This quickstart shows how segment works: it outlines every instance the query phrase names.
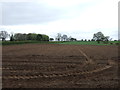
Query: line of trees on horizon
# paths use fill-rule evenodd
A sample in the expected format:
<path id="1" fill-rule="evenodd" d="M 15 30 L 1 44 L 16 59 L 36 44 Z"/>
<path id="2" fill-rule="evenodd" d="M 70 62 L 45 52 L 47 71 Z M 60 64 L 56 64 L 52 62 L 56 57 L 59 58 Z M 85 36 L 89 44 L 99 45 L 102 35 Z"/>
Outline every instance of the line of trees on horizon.
<path id="1" fill-rule="evenodd" d="M 78 40 L 75 38 L 70 37 L 72 36 L 68 37 L 68 36 L 64 34 L 62 35 L 61 33 L 57 33 L 57 35 L 55 39 L 58 41 L 97 41 L 98 43 L 103 42 L 104 43 L 108 43 L 108 41 L 112 41 L 112 37 L 111 39 L 110 36 L 106 36 L 101 32 L 100 31 L 98 32 L 93 34 L 93 38 L 91 39 L 87 39 L 89 40 L 85 39 Z M 120 39 L 118 40 L 113 40 L 116 41 L 120 41 Z"/>
<path id="2" fill-rule="evenodd" d="M 57 33 L 57 35 L 55 39 L 58 41 L 77 41 L 77 39 L 70 36 L 69 37 L 65 34 L 62 35 L 61 33 Z"/>
<path id="3" fill-rule="evenodd" d="M 30 40 L 43 41 L 49 41 L 49 36 L 44 34 L 28 33 L 29 34 L 23 33 L 17 33 L 13 34 L 13 32 L 11 35 L 6 32 L 8 31 L 0 31 L 0 39 L 2 39 L 2 41 L 5 41 L 7 37 L 8 38 L 9 36 L 11 42 L 12 41 L 23 41 Z"/>
<path id="4" fill-rule="evenodd" d="M 62 35 L 61 33 L 57 33 L 57 35 L 54 40 L 54 38 L 49 38 L 49 36 L 44 34 L 29 33 L 28 34 L 24 33 L 18 33 L 12 34 L 14 33 L 8 34 L 8 32 L 6 31 L 0 31 L 0 40 L 4 41 L 7 39 L 5 38 L 10 38 L 10 41 L 24 41 L 29 40 L 44 41 L 54 41 L 52 40 L 61 41 L 97 41 L 99 44 L 102 40 L 102 42 L 107 43 L 113 39 L 108 36 L 105 36 L 102 32 L 98 32 L 93 34 L 93 38 L 90 40 L 89 38 L 88 40 L 86 39 L 82 40 L 84 39 L 78 40 L 77 39 L 70 36 L 69 37 L 65 34 Z M 118 40 L 113 40 L 116 41 L 120 41 L 120 39 Z"/>
<path id="5" fill-rule="evenodd" d="M 13 33 L 10 37 L 10 41 L 21 41 L 30 40 L 43 41 L 49 41 L 49 36 L 47 35 L 42 34 L 30 33 L 27 34 L 23 33 L 25 34 L 20 33 L 16 33 L 16 34 L 13 35 Z"/>

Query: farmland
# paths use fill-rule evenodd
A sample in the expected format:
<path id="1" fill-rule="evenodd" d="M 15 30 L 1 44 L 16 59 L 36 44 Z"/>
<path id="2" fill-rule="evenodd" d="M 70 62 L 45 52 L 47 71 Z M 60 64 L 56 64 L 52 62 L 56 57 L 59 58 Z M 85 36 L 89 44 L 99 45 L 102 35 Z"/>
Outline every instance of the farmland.
<path id="1" fill-rule="evenodd" d="M 6 45 L 2 47 L 2 82 L 3 88 L 118 88 L 118 58 L 118 46 L 116 45 L 69 45 L 60 43 L 58 44 L 50 44 L 46 43 L 40 44 L 41 43 L 38 43 L 34 44 L 26 44 L 10 45 Z"/>

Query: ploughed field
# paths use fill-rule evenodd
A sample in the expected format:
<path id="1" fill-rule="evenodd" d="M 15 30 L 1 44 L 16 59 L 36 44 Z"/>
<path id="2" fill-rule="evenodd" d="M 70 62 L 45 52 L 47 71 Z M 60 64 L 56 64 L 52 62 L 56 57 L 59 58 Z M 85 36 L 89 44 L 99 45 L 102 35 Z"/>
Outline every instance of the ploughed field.
<path id="1" fill-rule="evenodd" d="M 51 44 L 24 44 L 22 45 L 15 45 L 3 46 L 2 49 L 2 77 L 2 84 L 3 88 L 118 88 L 118 46 L 105 46 L 85 45 L 71 45 Z"/>

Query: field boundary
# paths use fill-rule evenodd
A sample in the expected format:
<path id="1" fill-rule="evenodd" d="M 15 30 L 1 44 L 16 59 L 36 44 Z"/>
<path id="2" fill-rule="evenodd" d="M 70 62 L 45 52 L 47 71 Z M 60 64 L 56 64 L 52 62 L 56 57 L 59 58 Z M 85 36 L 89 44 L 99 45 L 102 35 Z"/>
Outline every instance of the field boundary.
<path id="1" fill-rule="evenodd" d="M 108 41 L 110 42 L 106 44 L 102 42 L 100 43 L 99 43 L 96 41 L 2 41 L 1 43 L 0 41 L 0 45 L 4 46 L 9 45 L 13 45 L 26 44 L 59 44 L 72 45 L 120 45 L 120 41 Z"/>

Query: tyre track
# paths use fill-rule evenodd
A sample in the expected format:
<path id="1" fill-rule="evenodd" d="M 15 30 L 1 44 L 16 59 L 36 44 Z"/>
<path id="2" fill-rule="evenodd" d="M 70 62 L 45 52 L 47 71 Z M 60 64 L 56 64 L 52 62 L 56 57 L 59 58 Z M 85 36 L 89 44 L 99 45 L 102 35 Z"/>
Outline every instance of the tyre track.
<path id="1" fill-rule="evenodd" d="M 52 74 L 45 74 L 39 75 L 41 74 L 37 75 L 33 75 L 27 76 L 26 75 L 22 76 L 17 75 L 11 76 L 6 76 L 0 77 L 0 78 L 7 79 L 24 79 L 22 80 L 26 79 L 30 79 L 43 78 L 49 78 L 62 77 L 71 76 L 76 75 L 74 76 L 79 75 L 83 75 L 96 73 L 106 70 L 110 69 L 112 66 L 108 65 L 109 66 L 106 66 L 102 68 L 97 69 L 92 71 L 82 72 L 75 72 L 69 73 L 55 74 L 56 73 Z"/>
<path id="2" fill-rule="evenodd" d="M 45 74 L 39 75 L 41 74 L 37 75 L 32 75 L 28 76 L 24 75 L 22 76 L 18 75 L 10 76 L 4 76 L 1 78 L 8 79 L 29 79 L 42 78 L 50 78 L 59 77 L 63 77 L 77 75 L 82 75 L 91 74 L 103 71 L 108 69 L 112 67 L 113 66 L 108 65 L 107 66 L 93 70 L 93 71 L 79 72 L 78 71 L 69 73 L 64 73 L 58 74 L 52 73 L 54 74 Z M 86 56 L 86 62 L 90 62 L 93 60 L 91 59 L 80 49 L 77 50 L 80 52 L 85 58 Z M 2 69 L 5 70 L 3 69 L 7 70 L 14 69 L 12 68 L 0 68 L 1 69 Z M 35 62 L 35 64 L 36 64 L 36 63 Z"/>
<path id="3" fill-rule="evenodd" d="M 86 57 L 86 63 L 94 63 L 92 59 L 87 56 L 81 49 L 78 49 L 79 52 L 85 57 Z"/>

